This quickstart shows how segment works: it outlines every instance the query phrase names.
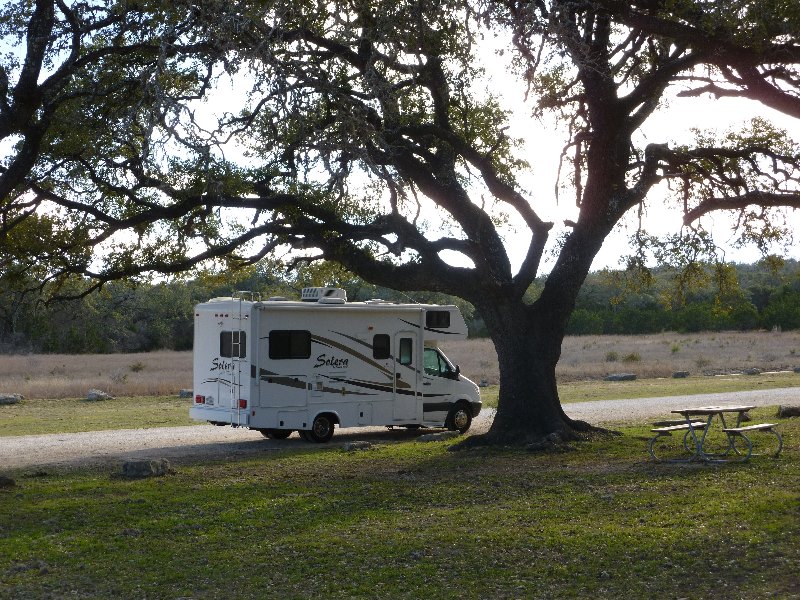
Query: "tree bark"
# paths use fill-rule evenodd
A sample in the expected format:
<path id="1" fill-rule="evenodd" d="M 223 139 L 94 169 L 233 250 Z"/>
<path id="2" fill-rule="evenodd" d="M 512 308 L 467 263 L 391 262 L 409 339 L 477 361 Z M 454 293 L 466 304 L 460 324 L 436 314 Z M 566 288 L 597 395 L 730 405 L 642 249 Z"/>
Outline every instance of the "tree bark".
<path id="1" fill-rule="evenodd" d="M 557 387 L 555 369 L 560 357 L 566 321 L 570 311 L 544 309 L 526 305 L 520 300 L 515 303 L 508 302 L 476 307 L 484 319 L 497 353 L 500 372 L 500 389 L 497 414 L 488 433 L 470 440 L 467 445 L 477 445 L 538 443 L 545 439 L 557 442 L 578 439 L 579 433 L 594 429 L 590 425 L 570 419 L 562 410 Z"/>

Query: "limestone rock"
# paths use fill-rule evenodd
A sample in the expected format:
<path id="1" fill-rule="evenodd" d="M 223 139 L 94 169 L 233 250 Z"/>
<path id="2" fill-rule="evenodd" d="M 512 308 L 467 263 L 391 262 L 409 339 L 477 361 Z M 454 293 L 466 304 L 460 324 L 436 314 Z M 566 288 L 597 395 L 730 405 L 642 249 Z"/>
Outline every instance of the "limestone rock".
<path id="1" fill-rule="evenodd" d="M 99 401 L 110 400 L 114 398 L 107 393 L 103 391 L 96 389 L 90 389 L 87 393 L 87 401 Z"/>
<path id="2" fill-rule="evenodd" d="M 22 401 L 24 398 L 21 394 L 13 393 L 0 393 L 0 405 L 7 405 L 16 404 Z"/>
<path id="3" fill-rule="evenodd" d="M 780 405 L 778 411 L 778 416 L 782 418 L 795 417 L 800 416 L 800 406 L 786 406 Z"/>
<path id="4" fill-rule="evenodd" d="M 366 450 L 372 447 L 371 442 L 367 441 L 355 441 L 343 444 L 343 450 L 347 452 L 351 452 L 359 450 Z"/>
<path id="5" fill-rule="evenodd" d="M 691 375 L 689 371 L 677 371 L 672 374 L 672 378 L 687 378 Z"/>
<path id="6" fill-rule="evenodd" d="M 633 381 L 638 377 L 634 374 L 628 373 L 620 373 L 618 374 L 610 374 L 603 379 L 606 381 Z"/>
<path id="7" fill-rule="evenodd" d="M 162 477 L 173 472 L 168 459 L 159 458 L 161 459 L 133 459 L 125 461 L 122 467 L 122 478 L 133 479 L 153 477 Z"/>
<path id="8" fill-rule="evenodd" d="M 446 440 L 453 439 L 462 435 L 457 431 L 445 431 L 442 432 L 427 434 L 421 436 L 415 441 L 422 442 L 429 442 L 442 441 Z"/>

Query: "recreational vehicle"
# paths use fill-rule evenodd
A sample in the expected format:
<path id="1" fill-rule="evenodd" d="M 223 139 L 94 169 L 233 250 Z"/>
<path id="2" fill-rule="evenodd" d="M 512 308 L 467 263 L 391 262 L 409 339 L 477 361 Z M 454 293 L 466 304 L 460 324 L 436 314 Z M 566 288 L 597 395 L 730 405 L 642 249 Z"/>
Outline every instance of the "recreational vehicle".
<path id="1" fill-rule="evenodd" d="M 216 298 L 196 306 L 194 320 L 194 400 L 190 413 L 191 418 L 216 424 L 248 427 L 274 439 L 285 439 L 295 430 L 307 441 L 328 442 L 336 427 L 380 426 L 395 427 L 441 427 L 465 432 L 482 407 L 478 386 L 463 376 L 437 346 L 440 341 L 466 339 L 468 327 L 456 306 L 402 304 L 380 300 L 347 303 L 345 290 L 334 288 L 305 288 L 298 302 L 275 297 L 264 301 L 245 292 L 229 298 Z"/>

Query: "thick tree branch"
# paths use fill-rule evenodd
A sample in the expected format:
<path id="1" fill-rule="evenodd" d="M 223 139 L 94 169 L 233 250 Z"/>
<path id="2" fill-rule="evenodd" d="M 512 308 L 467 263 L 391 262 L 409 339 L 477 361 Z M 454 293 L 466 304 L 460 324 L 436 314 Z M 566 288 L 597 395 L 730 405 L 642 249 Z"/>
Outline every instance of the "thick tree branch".
<path id="1" fill-rule="evenodd" d="M 688 210 L 683 217 L 684 224 L 689 225 L 706 214 L 716 211 L 741 210 L 751 206 L 800 209 L 800 192 L 793 193 L 789 192 L 768 192 L 756 190 L 735 196 L 717 197 L 709 198 L 702 201 L 696 206 Z"/>

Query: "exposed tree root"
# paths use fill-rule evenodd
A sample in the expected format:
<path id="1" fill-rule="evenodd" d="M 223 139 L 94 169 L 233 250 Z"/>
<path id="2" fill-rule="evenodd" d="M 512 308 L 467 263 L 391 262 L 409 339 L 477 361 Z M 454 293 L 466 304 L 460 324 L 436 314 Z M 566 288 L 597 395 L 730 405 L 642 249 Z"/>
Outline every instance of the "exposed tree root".
<path id="1" fill-rule="evenodd" d="M 561 452 L 573 450 L 572 443 L 589 440 L 601 436 L 622 435 L 618 432 L 592 425 L 586 422 L 570 420 L 569 424 L 550 432 L 533 431 L 520 429 L 504 430 L 490 429 L 488 433 L 466 437 L 458 443 L 450 447 L 450 451 L 458 451 L 485 448 L 514 447 L 527 449 L 533 452 Z"/>

